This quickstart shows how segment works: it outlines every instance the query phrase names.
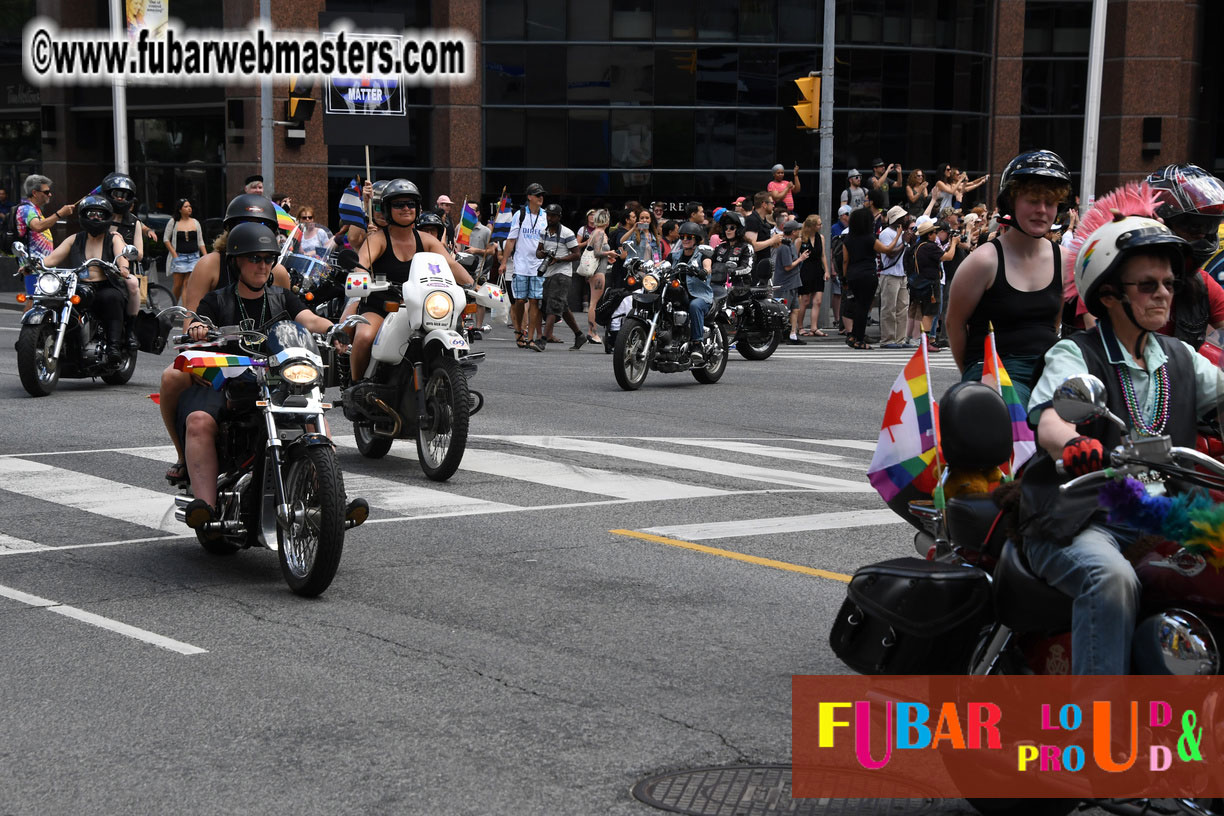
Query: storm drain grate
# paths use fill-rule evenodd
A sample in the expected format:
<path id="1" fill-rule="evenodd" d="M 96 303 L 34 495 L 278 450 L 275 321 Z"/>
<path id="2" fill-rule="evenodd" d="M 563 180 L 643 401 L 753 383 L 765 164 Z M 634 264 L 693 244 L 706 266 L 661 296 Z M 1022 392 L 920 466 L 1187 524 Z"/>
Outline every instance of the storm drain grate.
<path id="1" fill-rule="evenodd" d="M 780 813 L 789 816 L 937 816 L 958 816 L 976 813 L 962 800 L 906 799 L 791 799 L 791 765 L 757 765 L 703 768 L 654 776 L 640 781 L 631 792 L 640 801 L 659 809 L 691 816 L 773 816 Z"/>

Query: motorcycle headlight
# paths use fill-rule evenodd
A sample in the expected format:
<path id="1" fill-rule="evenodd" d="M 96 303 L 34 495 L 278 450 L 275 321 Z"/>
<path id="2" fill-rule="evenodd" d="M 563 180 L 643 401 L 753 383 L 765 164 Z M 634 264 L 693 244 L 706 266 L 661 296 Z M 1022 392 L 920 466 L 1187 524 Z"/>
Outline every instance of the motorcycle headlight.
<path id="1" fill-rule="evenodd" d="M 61 289 L 63 284 L 59 277 L 53 273 L 46 272 L 39 276 L 36 284 L 38 293 L 47 296 L 52 296 L 58 293 Z"/>
<path id="2" fill-rule="evenodd" d="M 425 300 L 424 307 L 427 314 L 433 319 L 438 320 L 445 318 L 453 310 L 453 305 L 449 296 L 441 292 L 432 292 Z"/>
<path id="3" fill-rule="evenodd" d="M 320 377 L 320 372 L 313 364 L 303 361 L 296 361 L 288 364 L 280 370 L 280 376 L 286 381 L 299 386 L 309 385 L 317 381 Z"/>
<path id="4" fill-rule="evenodd" d="M 657 290 L 659 283 L 657 276 L 650 274 L 643 275 L 642 283 L 643 287 L 646 292 L 653 292 Z"/>

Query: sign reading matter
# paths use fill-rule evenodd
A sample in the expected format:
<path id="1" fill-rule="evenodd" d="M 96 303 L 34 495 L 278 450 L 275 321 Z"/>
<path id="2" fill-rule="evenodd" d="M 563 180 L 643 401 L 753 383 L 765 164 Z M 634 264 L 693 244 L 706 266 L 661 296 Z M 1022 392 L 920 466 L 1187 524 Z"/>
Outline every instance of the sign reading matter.
<path id="1" fill-rule="evenodd" d="M 326 113 L 333 114 L 396 116 L 403 116 L 406 112 L 402 83 L 398 77 L 379 77 L 372 76 L 359 78 L 347 77 L 331 77 L 326 98 Z M 384 36 L 380 41 L 369 38 L 372 42 L 393 41 L 396 52 L 403 53 L 402 37 Z M 363 39 L 360 34 L 347 34 L 347 39 L 360 43 Z"/>

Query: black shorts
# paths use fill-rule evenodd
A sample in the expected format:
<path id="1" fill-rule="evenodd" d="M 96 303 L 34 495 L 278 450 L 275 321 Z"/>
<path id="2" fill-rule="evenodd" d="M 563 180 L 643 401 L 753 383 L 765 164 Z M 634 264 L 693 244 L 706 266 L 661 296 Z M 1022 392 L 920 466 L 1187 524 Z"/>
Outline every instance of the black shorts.
<path id="1" fill-rule="evenodd" d="M 921 289 L 910 289 L 910 300 L 911 306 L 920 305 L 922 317 L 932 317 L 938 314 L 938 284 L 931 284 Z"/>
<path id="2" fill-rule="evenodd" d="M 220 422 L 219 415 L 226 406 L 227 402 L 224 390 L 218 390 L 209 386 L 193 385 L 182 394 L 177 405 L 176 422 L 176 430 L 179 436 L 180 443 L 185 446 L 186 439 L 185 428 L 187 417 L 194 412 L 201 411 L 210 415 L 216 421 Z"/>

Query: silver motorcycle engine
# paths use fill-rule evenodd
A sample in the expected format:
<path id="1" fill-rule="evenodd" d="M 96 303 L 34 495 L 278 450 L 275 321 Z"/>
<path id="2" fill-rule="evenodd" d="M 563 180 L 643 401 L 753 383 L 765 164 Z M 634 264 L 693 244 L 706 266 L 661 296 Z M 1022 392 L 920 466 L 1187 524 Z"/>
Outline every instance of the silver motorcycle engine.
<path id="1" fill-rule="evenodd" d="M 1141 621 L 1134 632 L 1132 652 L 1132 671 L 1137 674 L 1206 675 L 1218 674 L 1220 667 L 1220 658 L 1216 640 L 1207 624 L 1193 613 L 1179 609 L 1166 609 Z"/>

